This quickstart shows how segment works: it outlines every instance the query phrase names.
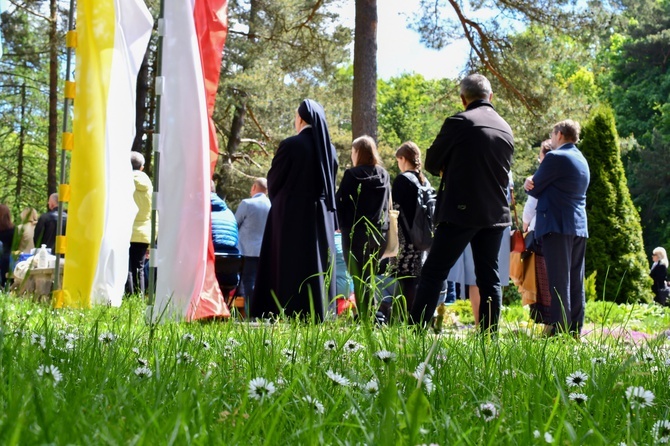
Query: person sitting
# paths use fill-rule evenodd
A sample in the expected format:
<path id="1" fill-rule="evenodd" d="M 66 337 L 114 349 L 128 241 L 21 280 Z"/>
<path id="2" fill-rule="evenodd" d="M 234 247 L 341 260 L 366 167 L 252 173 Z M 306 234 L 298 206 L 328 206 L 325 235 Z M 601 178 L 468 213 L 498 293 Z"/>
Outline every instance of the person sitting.
<path id="1" fill-rule="evenodd" d="M 56 238 L 58 234 L 57 227 L 59 209 L 58 204 L 58 193 L 54 193 L 49 196 L 48 203 L 48 211 L 40 216 L 36 224 L 33 238 L 34 244 L 37 248 L 42 244 L 46 245 L 46 248 L 51 250 L 51 254 L 55 254 L 54 250 L 56 242 Z M 64 209 L 62 212 L 62 234 L 65 234 L 67 221 L 67 214 Z"/>
<path id="2" fill-rule="evenodd" d="M 238 230 L 236 218 L 232 211 L 227 205 L 225 201 L 216 194 L 213 180 L 211 183 L 211 219 L 212 239 L 214 250 L 217 256 L 223 256 L 227 255 L 239 257 L 240 253 L 238 246 Z M 224 295 L 230 290 L 234 289 L 239 284 L 239 274 L 235 272 L 229 272 L 226 268 L 222 269 L 217 266 L 216 271 L 217 280 Z M 227 299 L 229 296 L 223 296 Z"/>

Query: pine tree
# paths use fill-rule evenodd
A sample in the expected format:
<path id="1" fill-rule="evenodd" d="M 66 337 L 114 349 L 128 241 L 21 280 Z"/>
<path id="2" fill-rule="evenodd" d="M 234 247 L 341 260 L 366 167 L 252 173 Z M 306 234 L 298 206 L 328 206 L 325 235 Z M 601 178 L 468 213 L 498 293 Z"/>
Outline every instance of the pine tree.
<path id="1" fill-rule="evenodd" d="M 633 302 L 651 299 L 651 281 L 648 275 L 648 266 L 645 256 L 639 214 L 633 204 L 627 185 L 613 113 L 609 107 L 598 107 L 592 113 L 582 132 L 582 140 L 580 147 L 590 166 L 591 181 L 587 194 L 587 211 L 590 237 L 587 243 L 586 258 L 586 276 L 597 270 L 596 283 L 598 295 L 608 301 L 625 302 Z"/>

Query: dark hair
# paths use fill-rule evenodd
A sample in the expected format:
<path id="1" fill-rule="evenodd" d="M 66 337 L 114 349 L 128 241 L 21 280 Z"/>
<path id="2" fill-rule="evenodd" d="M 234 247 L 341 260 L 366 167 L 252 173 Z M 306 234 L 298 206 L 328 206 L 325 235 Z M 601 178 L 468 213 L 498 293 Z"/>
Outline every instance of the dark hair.
<path id="1" fill-rule="evenodd" d="M 11 212 L 8 206 L 4 204 L 0 204 L 0 230 L 5 230 L 10 229 L 14 227 L 14 225 L 12 221 L 12 217 Z"/>
<path id="2" fill-rule="evenodd" d="M 406 141 L 397 149 L 395 155 L 397 159 L 401 157 L 408 161 L 419 174 L 419 178 L 421 183 L 425 183 L 425 178 L 422 172 L 421 153 L 419 148 L 415 142 L 411 141 Z"/>
<path id="3" fill-rule="evenodd" d="M 375 141 L 369 136 L 365 135 L 355 139 L 352 143 L 352 147 L 357 153 L 356 166 L 363 165 L 375 166 L 381 164 L 381 160 L 378 153 Z"/>
<path id="4" fill-rule="evenodd" d="M 540 154 L 541 156 L 545 156 L 548 152 L 552 150 L 553 148 L 551 144 L 551 140 L 549 139 L 545 140 L 541 143 L 541 149 Z"/>
<path id="5" fill-rule="evenodd" d="M 575 121 L 569 119 L 556 123 L 553 128 L 553 132 L 561 132 L 566 139 L 574 143 L 578 142 L 580 134 L 581 129 L 579 123 Z"/>

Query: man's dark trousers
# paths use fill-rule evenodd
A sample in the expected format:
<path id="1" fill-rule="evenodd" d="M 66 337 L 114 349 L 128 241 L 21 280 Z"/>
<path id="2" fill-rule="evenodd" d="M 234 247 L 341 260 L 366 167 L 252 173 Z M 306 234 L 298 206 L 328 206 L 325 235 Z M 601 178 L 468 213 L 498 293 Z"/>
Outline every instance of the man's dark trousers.
<path id="1" fill-rule="evenodd" d="M 449 272 L 467 245 L 471 242 L 477 285 L 480 290 L 481 299 L 479 312 L 480 316 L 480 326 L 482 331 L 497 330 L 502 300 L 502 293 L 498 268 L 498 255 L 505 227 L 491 227 L 481 228 L 465 227 L 447 223 L 439 223 L 435 231 L 433 242 L 430 253 L 423 266 L 416 297 L 410 312 L 410 323 L 425 326 L 429 323 L 435 311 L 441 290 Z"/>
<path id="2" fill-rule="evenodd" d="M 551 298 L 551 313 L 560 319 L 547 322 L 555 323 L 558 328 L 579 334 L 583 325 L 585 308 L 585 292 L 584 287 L 586 238 L 573 235 L 550 233 L 542 236 L 542 249 L 546 266 Z"/>

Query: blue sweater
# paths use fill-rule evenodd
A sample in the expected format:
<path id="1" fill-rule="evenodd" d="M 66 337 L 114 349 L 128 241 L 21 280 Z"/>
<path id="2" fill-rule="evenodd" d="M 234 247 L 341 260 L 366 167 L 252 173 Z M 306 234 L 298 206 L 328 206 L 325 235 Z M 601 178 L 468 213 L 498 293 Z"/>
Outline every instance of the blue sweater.
<path id="1" fill-rule="evenodd" d="M 237 247 L 238 241 L 238 230 L 235 216 L 224 201 L 215 193 L 211 193 L 211 211 L 212 233 L 213 245 L 216 253 L 228 253 L 239 254 Z"/>

